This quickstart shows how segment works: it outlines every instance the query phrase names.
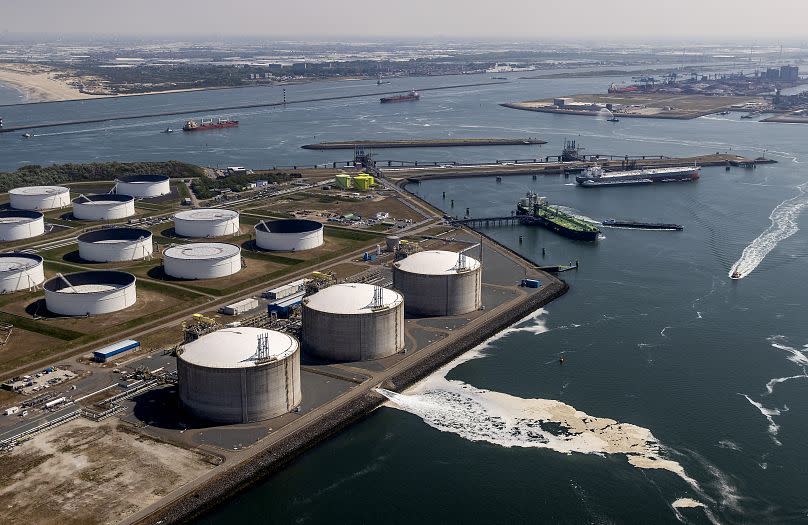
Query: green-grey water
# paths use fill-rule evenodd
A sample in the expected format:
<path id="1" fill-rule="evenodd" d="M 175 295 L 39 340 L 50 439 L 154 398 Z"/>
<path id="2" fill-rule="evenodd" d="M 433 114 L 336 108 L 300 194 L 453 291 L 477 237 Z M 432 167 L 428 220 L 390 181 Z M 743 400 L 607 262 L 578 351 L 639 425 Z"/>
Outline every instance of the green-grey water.
<path id="1" fill-rule="evenodd" d="M 607 229 L 598 243 L 578 243 L 529 226 L 493 227 L 485 232 L 534 260 L 554 264 L 579 259 L 582 268 L 562 275 L 570 283 L 570 293 L 485 346 L 477 357 L 458 364 L 431 390 L 405 393 L 398 408 L 386 406 L 199 521 L 210 525 L 238 521 L 322 523 L 526 523 L 751 523 L 808 521 L 804 492 L 808 486 L 807 347 L 808 343 L 806 266 L 808 127 L 739 121 L 737 114 L 691 121 L 623 120 L 616 125 L 596 119 L 514 111 L 497 106 L 499 102 L 605 89 L 611 79 L 530 81 L 429 93 L 417 104 L 380 106 L 375 98 L 318 103 L 237 115 L 243 123 L 235 132 L 163 136 L 159 129 L 178 123 L 166 118 L 52 129 L 29 141 L 0 134 L 0 168 L 68 161 L 178 159 L 207 164 L 261 166 L 340 160 L 339 153 L 300 151 L 299 146 L 313 140 L 458 136 L 540 136 L 551 143 L 535 150 L 516 147 L 385 151 L 381 158 L 479 161 L 557 154 L 564 137 L 575 138 L 591 153 L 687 155 L 723 151 L 770 156 L 780 162 L 752 170 L 705 168 L 698 183 L 583 189 L 561 176 L 437 180 L 409 186 L 410 190 L 450 213 L 449 199 L 454 199 L 456 214 L 468 207 L 474 216 L 509 214 L 522 194 L 532 190 L 584 217 L 647 220 L 684 224 L 683 233 Z M 526 399 L 558 400 L 590 415 L 647 428 L 660 443 L 662 456 L 679 464 L 685 474 L 633 467 L 622 454 L 565 452 L 542 433 L 513 432 Z M 278 96 L 273 90 L 252 89 L 101 101 L 2 108 L 6 121 L 44 121 L 84 114 L 134 112 Z M 289 96 L 322 96 L 376 88 L 370 82 L 300 85 Z M 412 79 L 405 87 L 457 83 L 457 79 Z M 727 274 L 739 259 L 746 277 L 732 282 Z M 509 394 L 510 403 L 493 408 L 489 393 Z M 706 507 L 673 508 L 679 498 L 690 498 Z M 499 426 L 495 411 L 514 420 Z"/>

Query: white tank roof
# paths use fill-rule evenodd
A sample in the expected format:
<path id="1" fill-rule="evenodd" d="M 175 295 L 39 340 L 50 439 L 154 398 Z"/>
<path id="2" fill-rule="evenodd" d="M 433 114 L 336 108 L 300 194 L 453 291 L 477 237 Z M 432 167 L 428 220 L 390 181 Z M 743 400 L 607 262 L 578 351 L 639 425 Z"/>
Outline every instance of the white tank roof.
<path id="1" fill-rule="evenodd" d="M 343 283 L 328 287 L 306 298 L 307 307 L 323 312 L 339 314 L 367 314 L 373 312 L 374 286 L 369 284 L 359 283 Z M 403 298 L 398 292 L 382 287 L 382 304 L 385 309 L 397 306 L 403 302 Z"/>
<path id="2" fill-rule="evenodd" d="M 268 346 L 267 357 L 277 360 L 285 359 L 294 353 L 299 346 L 296 339 L 284 333 L 265 329 L 250 327 L 225 328 L 205 335 L 198 339 L 185 345 L 180 357 L 185 362 L 199 366 L 215 368 L 242 368 L 256 366 L 256 359 L 258 351 L 258 335 L 267 335 Z"/>
<path id="3" fill-rule="evenodd" d="M 36 256 L 8 256 L 6 257 L 0 257 L 0 273 L 26 270 L 42 264 L 42 260 Z"/>
<path id="4" fill-rule="evenodd" d="M 191 221 L 195 220 L 200 221 L 222 220 L 235 218 L 239 216 L 239 212 L 224 209 L 204 208 L 188 210 L 179 212 L 173 217 L 176 219 L 187 220 Z"/>
<path id="5" fill-rule="evenodd" d="M 27 195 L 49 195 L 65 193 L 69 192 L 69 188 L 61 186 L 31 186 L 27 187 L 23 187 L 11 189 L 8 194 Z"/>
<path id="6" fill-rule="evenodd" d="M 164 256 L 179 259 L 200 260 L 225 258 L 234 256 L 240 253 L 240 248 L 236 245 L 224 243 L 190 243 L 171 247 L 165 250 Z"/>
<path id="7" fill-rule="evenodd" d="M 478 269 L 480 266 L 480 262 L 472 257 L 466 256 L 463 270 L 459 269 L 459 253 L 440 250 L 429 250 L 415 253 L 396 263 L 396 267 L 403 271 L 414 273 L 429 275 L 452 275 Z"/>

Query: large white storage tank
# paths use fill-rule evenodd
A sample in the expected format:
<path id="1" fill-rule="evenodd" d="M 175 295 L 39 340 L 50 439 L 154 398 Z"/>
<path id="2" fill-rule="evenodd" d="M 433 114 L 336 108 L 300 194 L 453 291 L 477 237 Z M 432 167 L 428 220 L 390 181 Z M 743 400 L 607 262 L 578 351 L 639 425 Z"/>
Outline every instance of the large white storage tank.
<path id="1" fill-rule="evenodd" d="M 170 247 L 163 252 L 163 266 L 166 274 L 173 277 L 183 279 L 207 279 L 223 277 L 237 273 L 242 268 L 241 247 L 232 244 L 222 243 L 190 243 Z"/>
<path id="2" fill-rule="evenodd" d="M 43 258 L 37 255 L 24 253 L 11 252 L 9 253 L 0 253 L 0 293 L 10 293 L 23 290 L 32 290 L 44 282 Z"/>
<path id="3" fill-rule="evenodd" d="M 83 194 L 73 200 L 73 217 L 78 220 L 101 221 L 117 220 L 133 216 L 135 214 L 134 197 L 129 195 L 111 194 L 83 195 Z"/>
<path id="4" fill-rule="evenodd" d="M 288 413 L 300 404 L 302 398 L 300 375 L 300 351 L 298 341 L 293 337 L 280 332 L 250 327 L 238 327 L 215 331 L 185 345 L 177 354 L 177 365 L 180 402 L 186 410 L 196 417 L 219 423 L 245 423 L 272 418 Z"/>
<path id="5" fill-rule="evenodd" d="M 70 316 L 100 315 L 117 311 L 127 308 L 135 304 L 136 300 L 136 279 L 134 275 L 125 272 L 100 270 L 101 271 L 84 271 L 53 277 L 44 283 L 46 307 L 51 313 Z"/>
<path id="6" fill-rule="evenodd" d="M 143 259 L 152 255 L 153 251 L 153 243 L 152 234 L 149 230 L 137 228 L 109 228 L 88 232 L 78 236 L 79 255 L 83 260 L 93 262 L 119 262 Z"/>
<path id="7" fill-rule="evenodd" d="M 302 339 L 304 349 L 315 357 L 335 361 L 363 361 L 391 356 L 403 350 L 404 346 L 403 328 L 404 324 L 403 297 L 393 290 L 362 283 L 345 283 L 328 287 L 304 299 L 302 317 Z"/>
<path id="8" fill-rule="evenodd" d="M 175 233 L 181 236 L 196 238 L 211 238 L 237 234 L 240 228 L 238 212 L 230 210 L 201 208 L 190 210 L 182 211 L 174 215 Z"/>
<path id="9" fill-rule="evenodd" d="M 435 316 L 460 315 L 477 310 L 481 307 L 481 265 L 479 261 L 466 255 L 440 250 L 430 250 L 412 254 L 393 264 L 393 287 L 402 293 L 405 299 L 405 311 L 418 315 Z"/>
<path id="10" fill-rule="evenodd" d="M 115 193 L 125 195 L 129 195 L 138 198 L 152 198 L 166 195 L 171 193 L 170 182 L 169 177 L 161 175 L 133 175 L 122 177 L 116 180 Z"/>
<path id="11" fill-rule="evenodd" d="M 262 221 L 255 226 L 256 238 L 256 243 L 259 248 L 272 251 L 285 251 L 289 252 L 313 249 L 323 245 L 323 225 L 316 221 L 310 220 L 291 219 L 287 220 Z"/>
<path id="12" fill-rule="evenodd" d="M 9 190 L 10 206 L 15 209 L 22 210 L 41 211 L 62 208 L 70 205 L 70 192 L 69 188 L 61 186 L 32 186 L 28 187 L 22 187 Z"/>
<path id="13" fill-rule="evenodd" d="M 26 239 L 44 234 L 45 229 L 44 216 L 41 212 L 36 211 L 16 210 L 4 210 L 0 212 L 0 241 L 13 241 Z"/>

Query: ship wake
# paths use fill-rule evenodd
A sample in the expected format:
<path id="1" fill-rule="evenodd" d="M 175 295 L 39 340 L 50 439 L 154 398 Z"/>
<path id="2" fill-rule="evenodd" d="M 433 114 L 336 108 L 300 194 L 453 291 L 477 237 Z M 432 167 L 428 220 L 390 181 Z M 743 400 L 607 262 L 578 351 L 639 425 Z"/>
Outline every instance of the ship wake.
<path id="1" fill-rule="evenodd" d="M 808 183 L 804 183 L 796 187 L 799 191 L 798 195 L 784 201 L 774 208 L 769 217 L 771 222 L 770 226 L 747 246 L 743 251 L 740 258 L 732 267 L 728 275 L 740 279 L 750 274 L 780 242 L 790 237 L 799 231 L 798 220 L 800 213 L 808 204 Z"/>

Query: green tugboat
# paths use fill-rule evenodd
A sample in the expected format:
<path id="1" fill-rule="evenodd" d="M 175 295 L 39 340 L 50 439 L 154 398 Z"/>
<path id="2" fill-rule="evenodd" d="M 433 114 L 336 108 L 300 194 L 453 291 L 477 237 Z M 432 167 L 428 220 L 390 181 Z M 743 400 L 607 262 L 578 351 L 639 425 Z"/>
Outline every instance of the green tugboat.
<path id="1" fill-rule="evenodd" d="M 561 211 L 556 207 L 551 207 L 548 203 L 546 197 L 539 197 L 535 192 L 530 192 L 517 203 L 517 214 L 524 217 L 523 222 L 529 224 L 537 224 L 566 237 L 578 240 L 596 241 L 600 232 L 598 228 L 583 220 Z"/>

